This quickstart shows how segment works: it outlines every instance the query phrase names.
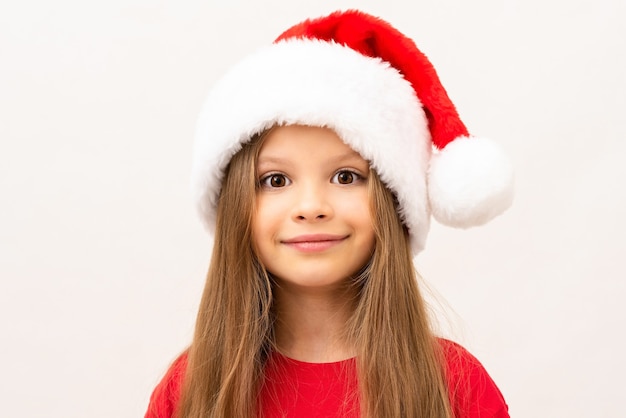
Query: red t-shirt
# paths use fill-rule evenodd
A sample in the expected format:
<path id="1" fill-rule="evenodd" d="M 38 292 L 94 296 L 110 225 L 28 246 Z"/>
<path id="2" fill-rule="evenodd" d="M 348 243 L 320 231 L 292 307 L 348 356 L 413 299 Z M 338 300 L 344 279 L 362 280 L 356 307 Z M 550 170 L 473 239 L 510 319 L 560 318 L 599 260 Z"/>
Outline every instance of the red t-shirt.
<path id="1" fill-rule="evenodd" d="M 275 352 L 270 358 L 265 368 L 265 381 L 260 394 L 262 414 L 264 418 L 294 417 L 303 418 L 358 418 L 359 414 L 356 368 L 354 359 L 331 363 L 309 363 L 290 359 Z M 448 386 L 455 418 L 509 418 L 508 408 L 498 388 L 477 359 L 459 345 L 446 340 L 440 340 L 444 349 L 447 362 Z M 145 418 L 171 418 L 178 401 L 187 359 L 184 353 L 172 365 L 152 394 Z"/>

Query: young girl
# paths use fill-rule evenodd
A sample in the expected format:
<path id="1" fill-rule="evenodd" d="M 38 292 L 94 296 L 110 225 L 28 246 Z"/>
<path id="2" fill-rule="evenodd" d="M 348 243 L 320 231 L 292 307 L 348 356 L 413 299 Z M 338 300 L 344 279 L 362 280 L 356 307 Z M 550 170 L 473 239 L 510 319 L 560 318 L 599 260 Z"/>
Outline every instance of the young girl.
<path id="1" fill-rule="evenodd" d="M 410 40 L 384 21 L 353 10 L 299 23 L 230 71 L 212 90 L 199 119 L 193 171 L 194 186 L 199 210 L 215 241 L 192 345 L 175 361 L 151 397 L 146 418 L 255 417 L 418 417 L 441 418 L 508 417 L 506 402 L 480 363 L 459 345 L 433 336 L 411 258 L 423 249 L 431 215 L 448 226 L 465 227 L 482 224 L 504 211 L 512 203 L 512 168 L 494 143 L 470 136 L 427 59 Z"/>

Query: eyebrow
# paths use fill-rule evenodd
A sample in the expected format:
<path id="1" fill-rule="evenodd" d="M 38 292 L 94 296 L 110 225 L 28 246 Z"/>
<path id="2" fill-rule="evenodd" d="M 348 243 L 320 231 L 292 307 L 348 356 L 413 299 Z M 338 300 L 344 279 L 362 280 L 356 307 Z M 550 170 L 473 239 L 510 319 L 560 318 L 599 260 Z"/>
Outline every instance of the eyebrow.
<path id="1" fill-rule="evenodd" d="M 365 159 L 357 152 L 353 150 L 349 151 L 332 158 L 329 158 L 327 161 L 332 164 L 335 163 L 335 164 L 339 163 L 355 158 L 362 158 L 369 164 L 369 161 Z M 257 161 L 257 165 L 272 163 L 283 164 L 288 164 L 290 163 L 289 159 L 284 159 L 277 156 L 267 155 L 265 156 L 259 156 Z"/>
<path id="2" fill-rule="evenodd" d="M 259 156 L 257 160 L 257 164 L 268 163 L 286 163 L 289 161 L 288 160 L 278 157 L 273 156 L 269 155 L 271 156 Z"/>
<path id="3" fill-rule="evenodd" d="M 288 159 L 283 159 L 279 157 L 275 157 L 270 155 L 271 156 L 262 156 L 264 157 L 259 156 L 256 163 L 256 171 L 263 171 L 267 170 L 266 166 L 270 166 L 268 167 L 271 168 L 275 166 L 291 168 L 292 161 L 291 163 Z"/>
<path id="4" fill-rule="evenodd" d="M 368 164 L 369 166 L 369 161 L 363 157 L 357 152 L 353 150 L 350 150 L 352 151 L 342 154 L 341 154 L 334 158 L 328 160 L 329 162 L 334 163 L 338 163 L 355 158 L 357 158 L 365 160 Z"/>

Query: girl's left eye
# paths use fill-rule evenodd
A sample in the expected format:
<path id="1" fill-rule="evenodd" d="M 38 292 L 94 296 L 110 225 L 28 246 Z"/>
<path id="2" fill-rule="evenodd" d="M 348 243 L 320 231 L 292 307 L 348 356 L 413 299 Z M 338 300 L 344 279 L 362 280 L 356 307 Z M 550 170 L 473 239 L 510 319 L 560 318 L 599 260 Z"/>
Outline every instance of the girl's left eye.
<path id="1" fill-rule="evenodd" d="M 358 174 L 352 171 L 348 170 L 341 170 L 334 175 L 332 179 L 332 183 L 343 184 L 351 184 L 357 181 L 361 178 Z"/>

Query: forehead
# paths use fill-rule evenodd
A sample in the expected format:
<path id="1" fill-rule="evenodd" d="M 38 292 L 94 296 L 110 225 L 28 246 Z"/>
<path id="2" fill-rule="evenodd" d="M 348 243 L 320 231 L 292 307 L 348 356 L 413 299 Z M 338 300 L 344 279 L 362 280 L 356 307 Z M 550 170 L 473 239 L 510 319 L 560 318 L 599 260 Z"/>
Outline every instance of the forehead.
<path id="1" fill-rule="evenodd" d="M 345 143 L 341 139 L 334 131 L 328 128 L 297 125 L 273 127 L 264 137 L 259 152 L 259 162 L 277 160 L 292 157 L 303 158 L 303 162 L 310 158 L 317 157 L 328 160 L 336 159 L 345 160 L 360 160 L 367 163 L 360 154 Z"/>

